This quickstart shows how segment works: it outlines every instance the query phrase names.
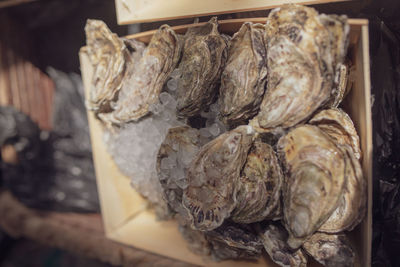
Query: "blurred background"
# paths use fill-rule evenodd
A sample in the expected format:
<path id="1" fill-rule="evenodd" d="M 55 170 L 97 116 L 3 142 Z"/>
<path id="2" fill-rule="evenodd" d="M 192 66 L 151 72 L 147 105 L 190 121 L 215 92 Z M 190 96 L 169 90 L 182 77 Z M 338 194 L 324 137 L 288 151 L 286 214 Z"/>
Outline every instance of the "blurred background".
<path id="1" fill-rule="evenodd" d="M 164 265 L 179 264 L 168 259 L 114 243 L 104 238 L 87 122 L 78 54 L 80 48 L 85 45 L 84 26 L 88 18 L 103 20 L 111 30 L 121 36 L 157 28 L 164 23 L 175 25 L 192 23 L 195 18 L 121 26 L 117 25 L 114 0 L 0 0 L 0 232 L 0 266 L 55 266 Z M 374 132 L 374 207 L 373 266 L 400 266 L 400 210 L 400 141 L 400 15 L 400 2 L 396 0 L 372 1 L 355 1 L 315 6 L 320 12 L 346 14 L 350 17 L 369 18 L 372 91 L 372 108 Z M 219 19 L 268 16 L 266 11 L 219 15 Z M 199 17 L 200 21 L 206 21 L 210 17 Z"/>

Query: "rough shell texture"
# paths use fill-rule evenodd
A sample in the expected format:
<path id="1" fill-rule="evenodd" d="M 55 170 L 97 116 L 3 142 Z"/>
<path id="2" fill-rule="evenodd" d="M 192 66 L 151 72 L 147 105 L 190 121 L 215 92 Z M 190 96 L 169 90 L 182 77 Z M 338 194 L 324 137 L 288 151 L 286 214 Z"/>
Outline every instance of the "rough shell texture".
<path id="1" fill-rule="evenodd" d="M 331 43 L 332 47 L 333 64 L 335 76 L 332 92 L 331 90 L 331 98 L 329 102 L 328 106 L 337 107 L 342 100 L 346 92 L 347 78 L 347 66 L 343 64 L 347 51 L 349 40 L 349 35 L 350 27 L 347 21 L 347 16 L 343 15 L 342 16 L 321 14 L 319 18 L 323 25 L 329 30 L 330 38 L 333 42 Z"/>
<path id="2" fill-rule="evenodd" d="M 349 145 L 352 149 L 354 154 L 357 159 L 361 158 L 360 140 L 354 125 L 349 115 L 341 109 L 336 108 L 329 109 L 323 110 L 315 115 L 309 122 L 311 124 L 316 125 L 327 134 L 336 143 L 342 145 Z"/>
<path id="3" fill-rule="evenodd" d="M 293 248 L 298 248 L 306 238 L 312 235 L 330 216 L 337 207 L 342 194 L 345 183 L 345 159 L 342 152 L 327 135 L 322 132 L 318 127 L 310 125 L 305 125 L 293 129 L 285 136 L 280 139 L 278 143 L 278 150 L 286 171 L 286 176 L 287 180 L 283 191 L 284 203 L 284 217 L 285 225 L 289 233 L 289 237 L 288 244 Z"/>
<path id="4" fill-rule="evenodd" d="M 179 115 L 186 117 L 198 114 L 204 109 L 211 104 L 215 97 L 217 91 L 217 87 L 227 56 L 227 40 L 218 33 L 218 24 L 215 16 L 209 22 L 202 26 L 190 28 L 185 35 L 185 39 L 182 58 L 178 68 L 181 74 L 178 80 L 178 86 L 177 90 L 178 98 L 178 103 L 177 107 Z"/>
<path id="5" fill-rule="evenodd" d="M 307 256 L 302 249 L 293 250 L 287 245 L 286 241 L 288 237 L 288 233 L 282 226 L 275 224 L 269 224 L 266 228 L 262 230 L 261 237 L 265 249 L 269 255 L 272 260 L 280 266 L 287 267 L 307 267 Z"/>
<path id="6" fill-rule="evenodd" d="M 268 78 L 267 89 L 260 107 L 260 111 L 251 124 L 258 128 L 270 130 L 276 127 L 289 128 L 308 118 L 319 107 L 327 102 L 330 96 L 334 73 L 331 43 L 329 31 L 321 22 L 315 9 L 296 5 L 287 5 L 271 11 L 266 24 L 268 45 L 267 54 Z"/>
<path id="7" fill-rule="evenodd" d="M 226 222 L 218 228 L 212 231 L 206 233 L 206 237 L 212 245 L 212 256 L 214 260 L 235 259 L 257 259 L 261 254 L 263 246 L 261 240 L 257 234 L 250 226 L 242 225 L 235 224 Z"/>
<path id="8" fill-rule="evenodd" d="M 201 147 L 200 136 L 199 131 L 188 126 L 182 126 L 169 129 L 164 141 L 161 145 L 157 157 L 157 173 L 164 193 L 164 197 L 173 211 L 179 213 L 183 218 L 186 214 L 186 210 L 182 207 L 182 200 L 183 190 L 187 187 L 188 183 L 186 175 L 187 168 Z"/>
<path id="9" fill-rule="evenodd" d="M 221 81 L 219 101 L 220 103 L 220 113 L 224 123 L 230 125 L 244 122 L 258 113 L 261 102 L 265 89 L 265 83 L 267 78 L 266 53 L 266 46 L 264 38 L 265 30 L 264 25 L 245 22 L 238 32 L 233 36 L 229 44 L 227 62 L 224 70 L 221 76 Z"/>
<path id="10" fill-rule="evenodd" d="M 263 142 L 256 141 L 251 148 L 249 153 L 240 178 L 238 186 L 238 191 L 236 196 L 237 204 L 232 214 L 231 219 L 236 222 L 241 223 L 251 223 L 261 221 L 267 218 L 276 219 L 280 217 L 281 209 L 280 203 L 281 189 L 283 182 L 283 175 L 276 156 L 271 146 Z"/>
<path id="11" fill-rule="evenodd" d="M 105 114 L 103 120 L 119 125 L 126 122 L 138 120 L 149 112 L 149 107 L 158 102 L 160 92 L 167 79 L 176 66 L 180 57 L 181 51 L 181 45 L 176 34 L 168 25 L 162 25 L 153 36 L 149 44 L 145 50 L 133 73 L 128 77 L 125 78 L 117 102 L 113 104 L 114 111 L 110 114 Z"/>
<path id="12" fill-rule="evenodd" d="M 365 215 L 367 198 L 367 185 L 362 173 L 361 166 L 359 160 L 355 158 L 354 154 L 349 146 L 342 146 L 341 148 L 345 155 L 346 163 L 346 168 L 345 172 L 346 178 L 346 182 L 343 193 L 340 200 L 339 205 L 326 222 L 321 227 L 318 231 L 333 233 L 338 233 L 346 230 L 350 231 L 361 222 Z"/>
<path id="13" fill-rule="evenodd" d="M 116 96 L 122 85 L 122 81 L 127 68 L 125 62 L 130 57 L 129 52 L 123 40 L 119 39 L 117 35 L 111 32 L 104 22 L 97 20 L 88 20 L 85 28 L 87 47 L 87 51 L 90 61 L 94 68 L 89 98 L 87 102 L 87 107 L 96 112 L 110 111 L 109 103 L 116 98 Z"/>
<path id="14" fill-rule="evenodd" d="M 339 62 L 335 75 L 334 86 L 332 90 L 331 97 L 331 98 L 327 104 L 328 107 L 335 108 L 339 106 L 349 91 L 351 90 L 353 83 L 350 77 L 350 73 L 351 69 L 350 65 L 346 64 L 340 64 Z"/>
<path id="15" fill-rule="evenodd" d="M 346 236 L 342 234 L 337 235 L 333 235 L 321 233 L 316 233 L 307 240 L 303 245 L 303 247 L 306 251 L 309 254 L 319 262 L 325 266 L 332 267 L 350 267 L 354 266 L 355 260 L 355 254 Z"/>
<path id="16" fill-rule="evenodd" d="M 253 129 L 249 126 L 240 126 L 235 129 L 221 135 L 215 139 L 203 146 L 192 162 L 188 170 L 187 176 L 189 185 L 184 191 L 183 202 L 184 207 L 188 210 L 193 229 L 208 231 L 216 228 L 222 224 L 224 219 L 228 217 L 235 206 L 235 189 L 239 179 L 241 170 L 246 160 L 247 154 L 252 143 Z"/>

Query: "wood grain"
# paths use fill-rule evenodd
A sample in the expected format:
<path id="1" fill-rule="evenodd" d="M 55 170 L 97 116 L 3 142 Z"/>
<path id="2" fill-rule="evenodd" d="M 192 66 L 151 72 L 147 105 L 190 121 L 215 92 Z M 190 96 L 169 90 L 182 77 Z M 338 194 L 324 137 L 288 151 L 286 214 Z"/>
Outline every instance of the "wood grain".
<path id="1" fill-rule="evenodd" d="M 199 1 L 181 0 L 123 0 L 115 0 L 117 14 L 118 24 L 127 24 L 156 21 L 177 19 L 198 16 L 204 16 L 228 13 L 241 12 L 271 9 L 288 3 L 305 4 L 320 4 L 327 3 L 349 1 L 347 0 L 203 0 Z"/>

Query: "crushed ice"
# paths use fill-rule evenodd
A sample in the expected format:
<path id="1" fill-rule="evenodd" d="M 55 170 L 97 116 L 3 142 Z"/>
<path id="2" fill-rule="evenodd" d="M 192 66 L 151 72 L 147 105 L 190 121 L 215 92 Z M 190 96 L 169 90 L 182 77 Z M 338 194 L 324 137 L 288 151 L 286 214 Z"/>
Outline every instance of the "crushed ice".
<path id="1" fill-rule="evenodd" d="M 159 102 L 150 107 L 150 115 L 136 122 L 128 123 L 113 133 L 105 131 L 104 138 L 108 150 L 122 173 L 131 178 L 131 182 L 132 186 L 151 202 L 159 205 L 165 203 L 162 197 L 162 189 L 157 176 L 156 167 L 157 154 L 161 144 L 165 138 L 169 128 L 184 125 L 184 122 L 178 119 L 176 115 L 176 90 L 180 73 L 176 68 L 171 74 L 167 83 L 159 97 Z M 197 151 L 187 151 L 177 148 L 177 153 L 168 158 L 164 158 L 161 163 L 161 169 L 166 169 L 173 170 L 177 186 L 184 188 L 188 185 L 185 176 L 185 170 L 193 159 Z M 219 105 L 215 103 L 210 106 L 209 112 L 202 112 L 200 115 L 206 119 L 206 127 L 199 129 L 201 136 L 209 140 L 213 139 L 226 131 L 225 125 L 218 118 Z"/>

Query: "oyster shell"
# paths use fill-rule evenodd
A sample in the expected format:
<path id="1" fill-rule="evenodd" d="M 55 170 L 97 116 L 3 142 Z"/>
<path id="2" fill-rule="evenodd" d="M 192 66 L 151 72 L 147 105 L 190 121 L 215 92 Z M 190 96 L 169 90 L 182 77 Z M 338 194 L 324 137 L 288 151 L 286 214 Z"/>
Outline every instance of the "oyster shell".
<path id="1" fill-rule="evenodd" d="M 260 113 L 250 122 L 254 127 L 263 130 L 271 130 L 276 127 L 289 128 L 307 119 L 317 109 L 328 101 L 330 96 L 334 73 L 333 66 L 332 46 L 329 31 L 321 22 L 315 9 L 296 5 L 284 5 L 286 6 L 272 10 L 268 18 L 266 27 L 267 31 L 267 55 L 268 77 L 267 89 L 260 107 Z"/>
<path id="2" fill-rule="evenodd" d="M 309 254 L 319 262 L 325 266 L 332 267 L 350 267 L 354 266 L 355 260 L 355 254 L 352 248 L 350 243 L 347 238 L 344 234 L 335 235 L 320 233 L 316 233 L 309 238 L 303 245 L 303 247 L 306 251 Z"/>
<path id="3" fill-rule="evenodd" d="M 318 127 L 310 125 L 305 125 L 293 129 L 285 136 L 280 139 L 278 143 L 278 153 L 279 153 L 286 171 L 286 180 L 283 192 L 284 202 L 284 219 L 286 228 L 289 233 L 288 245 L 293 248 L 297 248 L 323 224 L 337 207 L 342 194 L 345 183 L 345 157 L 342 152 L 327 135 L 322 132 Z"/>
<path id="4" fill-rule="evenodd" d="M 330 34 L 330 39 L 334 41 L 331 43 L 332 47 L 333 56 L 334 76 L 335 77 L 332 91 L 331 92 L 331 99 L 328 104 L 328 106 L 337 107 L 345 96 L 346 92 L 347 81 L 348 75 L 348 65 L 343 64 L 347 51 L 349 40 L 349 33 L 350 29 L 349 25 L 347 21 L 347 16 L 343 15 L 342 16 L 321 14 L 319 18 L 323 25 L 328 29 Z"/>
<path id="5" fill-rule="evenodd" d="M 175 32 L 167 25 L 162 25 L 153 36 L 149 44 L 145 50 L 133 73 L 128 77 L 124 78 L 124 83 L 120 91 L 118 101 L 112 105 L 114 110 L 111 114 L 104 114 L 102 119 L 113 124 L 119 125 L 126 122 L 138 120 L 149 112 L 149 107 L 153 104 L 157 103 L 162 88 L 169 76 L 176 66 L 180 57 L 181 51 L 181 44 Z"/>
<path id="6" fill-rule="evenodd" d="M 182 200 L 183 190 L 187 187 L 188 183 L 186 175 L 187 168 L 201 147 L 200 135 L 198 130 L 187 126 L 180 126 L 178 127 L 170 128 L 163 142 L 160 147 L 157 157 L 157 163 L 156 167 L 159 180 L 163 189 L 164 197 L 170 207 L 173 211 L 178 213 L 184 218 L 186 214 L 186 210 L 182 207 Z"/>
<path id="7" fill-rule="evenodd" d="M 360 142 L 359 137 L 353 123 L 349 115 L 340 108 L 332 108 L 330 109 L 322 110 L 313 117 L 309 122 L 309 123 L 317 126 L 327 134 L 336 143 L 342 145 L 349 145 L 352 149 L 354 154 L 357 159 L 361 159 L 361 155 Z"/>
<path id="8" fill-rule="evenodd" d="M 229 44 L 227 62 L 221 76 L 221 82 L 219 99 L 220 107 L 220 112 L 223 122 L 228 125 L 233 125 L 243 122 L 257 114 L 265 89 L 265 83 L 267 78 L 266 53 L 266 46 L 264 38 L 265 30 L 264 25 L 245 22 L 238 32 L 234 34 Z"/>
<path id="9" fill-rule="evenodd" d="M 225 218 L 228 218 L 236 203 L 235 198 L 237 184 L 240 176 L 240 172 L 246 160 L 247 154 L 252 144 L 253 130 L 250 126 L 240 126 L 235 129 L 225 133 L 203 146 L 190 165 L 187 174 L 189 186 L 184 190 L 183 201 L 183 205 L 188 211 L 193 229 L 205 231 L 213 230 L 222 224 Z"/>
<path id="10" fill-rule="evenodd" d="M 109 112 L 111 109 L 109 105 L 111 101 L 115 100 L 122 86 L 124 78 L 128 68 L 127 62 L 132 63 L 132 58 L 124 40 L 117 37 L 117 35 L 111 32 L 104 22 L 97 20 L 87 20 L 85 28 L 87 46 L 86 51 L 90 61 L 94 68 L 89 98 L 86 104 L 88 109 L 94 110 L 96 113 L 103 112 Z M 135 43 L 135 50 L 140 50 L 141 52 L 144 48 L 144 44 Z"/>
<path id="11" fill-rule="evenodd" d="M 261 254 L 263 246 L 261 240 L 255 231 L 249 226 L 245 225 L 241 225 L 225 222 L 223 225 L 212 231 L 206 233 L 206 237 L 213 247 L 212 252 L 212 256 L 214 260 L 237 259 L 257 259 Z"/>
<path id="12" fill-rule="evenodd" d="M 207 240 L 206 236 L 206 232 L 199 231 L 197 230 L 193 230 L 188 224 L 184 223 L 180 223 L 178 228 L 183 237 L 186 241 L 188 245 L 189 250 L 196 254 L 206 256 L 211 256 L 212 249 L 212 244 Z"/>
<path id="13" fill-rule="evenodd" d="M 275 153 L 270 145 L 262 142 L 256 141 L 252 146 L 248 155 L 240 177 L 236 196 L 237 204 L 231 215 L 232 220 L 239 223 L 251 223 L 263 220 L 267 218 L 278 218 L 281 214 L 280 197 L 283 180 L 283 176 L 277 159 Z"/>
<path id="14" fill-rule="evenodd" d="M 177 109 L 180 116 L 188 117 L 198 114 L 205 108 L 211 104 L 215 97 L 217 91 L 216 87 L 225 63 L 227 55 L 227 41 L 225 37 L 221 36 L 217 29 L 218 25 L 216 17 L 213 17 L 209 22 L 202 26 L 191 28 L 186 32 L 185 37 L 182 59 L 178 68 L 181 74 L 178 80 L 177 95 L 178 104 Z"/>
<path id="15" fill-rule="evenodd" d="M 272 260 L 280 266 L 287 267 L 307 267 L 307 256 L 301 248 L 296 250 L 291 249 L 286 242 L 288 235 L 287 231 L 279 225 L 275 224 L 270 224 L 261 232 L 261 238 L 263 242 L 264 247 L 267 252 Z"/>
<path id="16" fill-rule="evenodd" d="M 346 165 L 345 173 L 346 177 L 346 183 L 338 206 L 326 222 L 322 225 L 318 231 L 330 233 L 338 233 L 346 230 L 350 231 L 361 222 L 365 215 L 367 198 L 367 185 L 362 173 L 361 166 L 359 160 L 355 158 L 354 154 L 349 146 L 342 146 L 342 151 L 345 153 Z"/>

